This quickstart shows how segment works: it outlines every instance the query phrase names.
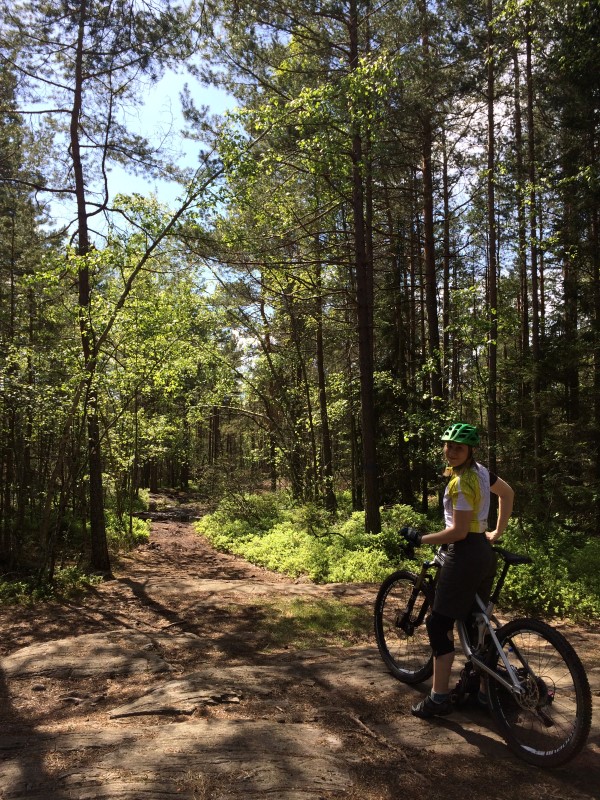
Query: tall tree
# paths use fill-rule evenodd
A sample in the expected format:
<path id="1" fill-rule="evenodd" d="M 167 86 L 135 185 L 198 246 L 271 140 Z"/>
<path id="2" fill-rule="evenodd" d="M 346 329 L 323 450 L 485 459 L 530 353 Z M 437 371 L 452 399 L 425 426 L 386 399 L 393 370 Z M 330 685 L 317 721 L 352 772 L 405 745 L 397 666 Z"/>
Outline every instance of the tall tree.
<path id="1" fill-rule="evenodd" d="M 496 90 L 495 81 L 496 59 L 494 40 L 494 15 L 493 0 L 487 0 L 486 6 L 488 31 L 487 56 L 487 168 L 488 273 L 487 277 L 489 326 L 487 422 L 489 449 L 489 467 L 495 473 L 497 469 L 497 397 L 498 309 L 498 282 L 495 184 L 496 180 L 495 127 L 495 98 Z"/>
<path id="2" fill-rule="evenodd" d="M 13 565 L 23 545 L 23 536 L 27 527 L 26 510 L 33 489 L 31 472 L 33 383 L 33 344 L 37 305 L 31 284 L 36 262 L 42 255 L 41 215 L 37 212 L 28 186 L 36 179 L 37 163 L 35 143 L 31 141 L 22 116 L 18 113 L 17 78 L 13 69 L 7 67 L 0 72 L 0 376 L 0 533 L 0 562 Z"/>
<path id="3" fill-rule="evenodd" d="M 66 121 L 61 160 L 66 166 L 59 185 L 42 185 L 37 188 L 63 193 L 73 198 L 76 210 L 74 230 L 78 260 L 78 294 L 80 334 L 85 374 L 85 409 L 87 422 L 91 549 L 91 560 L 94 568 L 102 572 L 110 572 L 105 522 L 102 474 L 101 434 L 98 416 L 98 398 L 94 378 L 97 366 L 98 348 L 92 310 L 93 275 L 91 269 L 93 258 L 92 219 L 109 207 L 108 171 L 111 160 L 129 164 L 143 163 L 149 171 L 160 166 L 144 140 L 129 134 L 119 121 L 119 111 L 136 98 L 140 75 L 154 75 L 173 54 L 176 41 L 183 44 L 185 38 L 180 13 L 170 8 L 168 3 L 154 7 L 139 7 L 131 0 L 124 0 L 108 5 L 87 0 L 74 0 L 67 4 L 50 2 L 37 9 L 30 6 L 7 11 L 5 23 L 18 47 L 15 65 L 40 102 L 56 99 L 56 106 L 49 106 L 46 116 L 57 119 L 59 130 L 62 116 Z M 37 117 L 44 117 L 44 113 L 36 110 Z"/>
<path id="4" fill-rule="evenodd" d="M 534 464 L 535 484 L 541 487 L 542 481 L 541 461 L 542 449 L 541 371 L 541 337 L 539 271 L 537 175 L 535 107 L 535 92 L 533 64 L 534 18 L 528 5 L 525 12 L 526 90 L 527 118 L 527 157 L 529 190 L 528 205 L 528 232 L 530 247 L 531 302 L 532 317 L 531 322 L 533 380 L 532 385 Z"/>
<path id="5" fill-rule="evenodd" d="M 432 17 L 427 0 L 421 0 L 420 9 L 422 23 L 422 53 L 424 80 L 424 87 L 421 116 L 422 134 L 423 223 L 423 255 L 425 274 L 425 299 L 427 311 L 428 353 L 431 364 L 430 372 L 431 392 L 434 403 L 443 398 L 439 326 L 438 299 L 438 286 L 434 224 L 433 136 L 433 111 L 430 103 L 434 94 L 433 89 L 437 76 L 433 68 L 430 39 L 430 26 Z"/>
<path id="6" fill-rule="evenodd" d="M 356 293 L 361 411 L 361 433 L 365 497 L 365 527 L 368 532 L 378 533 L 381 528 L 379 505 L 379 481 L 376 438 L 374 380 L 373 296 L 373 265 L 368 240 L 372 233 L 367 227 L 365 215 L 365 201 L 366 184 L 365 163 L 366 155 L 363 132 L 358 125 L 358 110 L 351 109 L 352 209 L 356 283 Z M 351 72 L 358 69 L 360 53 L 359 32 L 360 26 L 366 17 L 359 17 L 359 0 L 350 0 L 348 19 L 349 43 L 349 68 Z"/>

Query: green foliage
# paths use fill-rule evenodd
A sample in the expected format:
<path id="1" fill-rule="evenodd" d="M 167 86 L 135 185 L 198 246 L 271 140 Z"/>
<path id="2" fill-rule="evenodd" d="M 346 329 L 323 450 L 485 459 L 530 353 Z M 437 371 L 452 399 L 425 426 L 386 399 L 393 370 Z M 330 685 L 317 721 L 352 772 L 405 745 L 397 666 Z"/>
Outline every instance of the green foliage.
<path id="1" fill-rule="evenodd" d="M 500 601 L 504 606 L 547 617 L 564 617 L 576 620 L 596 619 L 600 613 L 600 541 L 594 540 L 581 543 L 565 528 L 544 532 L 544 537 L 530 530 L 525 532 L 514 523 L 504 536 L 502 546 L 512 551 L 525 553 L 533 559 L 533 564 L 510 569 Z"/>
<path id="2" fill-rule="evenodd" d="M 0 577 L 0 605 L 12 605 L 16 604 L 29 605 L 58 598 L 69 598 L 87 590 L 91 586 L 101 582 L 101 577 L 84 573 L 80 568 L 74 565 L 56 569 L 52 580 L 40 582 L 33 578 L 18 578 Z"/>
<path id="3" fill-rule="evenodd" d="M 196 524 L 196 530 L 207 537 L 216 547 L 230 551 L 266 568 L 296 577 L 305 576 L 318 583 L 345 582 L 375 582 L 381 580 L 396 567 L 401 556 L 398 529 L 404 525 L 416 525 L 425 528 L 426 518 L 406 506 L 396 506 L 383 512 L 382 533 L 375 535 L 364 533 L 364 512 L 355 512 L 333 523 L 326 514 L 311 504 L 292 507 L 287 493 L 246 496 L 222 502 L 215 513 L 206 516 Z"/>
<path id="4" fill-rule="evenodd" d="M 339 560 L 335 560 L 329 564 L 328 582 L 340 583 L 361 582 L 379 582 L 390 572 L 393 565 L 385 554 L 375 549 L 367 549 L 346 552 Z"/>
<path id="5" fill-rule="evenodd" d="M 306 577 L 318 583 L 357 582 L 378 582 L 403 563 L 414 569 L 419 565 L 407 561 L 402 552 L 402 539 L 397 531 L 407 524 L 427 531 L 438 525 L 404 504 L 382 509 L 382 533 L 375 535 L 365 533 L 363 512 L 341 514 L 334 523 L 312 504 L 293 506 L 288 494 L 272 494 L 240 497 L 223 502 L 215 513 L 206 516 L 196 524 L 197 531 L 207 537 L 218 548 L 230 551 L 266 568 L 295 577 Z M 535 531 L 513 522 L 504 536 L 503 546 L 512 551 L 526 553 L 532 557 L 533 564 L 510 569 L 500 601 L 504 607 L 547 617 L 558 616 L 581 620 L 596 618 L 600 612 L 600 541 L 576 539 L 566 528 L 558 528 L 543 538 Z M 346 507 L 342 496 L 339 506 Z"/>
<path id="6" fill-rule="evenodd" d="M 198 533 L 205 535 L 217 548 L 237 552 L 236 547 L 247 540 L 263 537 L 282 519 L 282 515 L 290 500 L 286 494 L 265 494 L 263 495 L 236 495 L 225 498 L 214 513 L 207 515 L 195 524 Z"/>
<path id="7" fill-rule="evenodd" d="M 432 521 L 424 514 L 416 511 L 410 506 L 399 504 L 382 510 L 382 532 L 376 537 L 381 543 L 381 547 L 391 560 L 398 557 L 403 545 L 404 540 L 399 534 L 399 530 L 404 526 L 410 526 L 422 531 L 427 531 L 440 528 L 441 524 L 439 520 Z"/>
<path id="8" fill-rule="evenodd" d="M 140 519 L 134 516 L 130 519 L 128 515 L 122 516 L 117 515 L 114 511 L 110 510 L 106 512 L 107 537 L 110 548 L 116 551 L 123 550 L 130 550 L 149 541 L 151 523 L 149 521 Z"/>
<path id="9" fill-rule="evenodd" d="M 188 134 L 208 146 L 195 179 L 181 190 L 194 204 L 174 217 L 157 197 L 113 195 L 106 232 L 84 256 L 59 233 L 60 222 L 36 217 L 44 202 L 26 187 L 62 187 L 71 158 L 59 118 L 72 102 L 67 89 L 75 27 L 45 5 L 6 18 L 5 42 L 12 54 L 0 75 L 0 438 L 3 511 L 2 559 L 11 564 L 41 546 L 28 535 L 46 521 L 46 498 L 52 502 L 59 546 L 87 552 L 86 521 L 90 520 L 85 397 L 97 396 L 111 545 L 132 546 L 146 535 L 143 524 L 123 522 L 136 481 L 182 486 L 194 482 L 211 502 L 232 487 L 264 486 L 266 478 L 286 483 L 301 500 L 322 498 L 326 406 L 336 485 L 357 484 L 359 402 L 353 294 L 358 224 L 352 190 L 360 188 L 370 209 L 363 224 L 372 257 L 375 403 L 381 502 L 427 500 L 439 473 L 439 432 L 442 415 L 485 421 L 494 383 L 498 389 L 498 443 L 491 442 L 504 476 L 516 489 L 520 519 L 560 519 L 570 513 L 592 538 L 597 530 L 597 454 L 598 238 L 594 222 L 598 199 L 597 122 L 599 114 L 598 5 L 586 0 L 555 3 L 512 0 L 493 8 L 495 95 L 508 98 L 520 86 L 520 102 L 497 105 L 494 177 L 500 270 L 495 309 L 485 279 L 489 231 L 487 133 L 481 117 L 470 112 L 480 100 L 488 71 L 485 14 L 472 14 L 469 3 L 404 4 L 357 5 L 355 19 L 336 3 L 252 8 L 210 4 L 205 22 L 220 34 L 195 41 L 205 81 L 216 79 L 241 102 L 221 126 L 187 104 Z M 141 98 L 132 71 L 160 76 L 163 58 L 183 65 L 193 27 L 176 24 L 180 12 L 142 11 L 130 20 L 141 39 L 120 40 L 118 15 L 109 19 L 88 7 L 85 56 L 93 60 L 98 44 L 127 81 L 103 81 L 104 70 L 85 70 L 80 134 L 88 188 L 102 190 L 107 157 L 184 181 L 183 166 L 165 163 L 143 138 L 113 126 Z M 290 570 L 325 581 L 377 575 L 399 556 L 399 526 L 422 523 L 411 509 L 392 510 L 380 536 L 363 538 L 347 492 L 336 524 L 316 505 L 265 507 L 266 499 L 231 498 L 217 535 L 227 549 L 245 541 L 277 568 L 291 531 L 297 540 L 287 555 Z M 549 609 L 573 607 L 577 597 L 597 596 L 597 540 L 572 542 L 553 527 L 551 555 L 531 536 L 539 573 L 519 587 L 521 602 Z M 436 166 L 434 252 L 440 256 L 439 286 L 431 288 L 414 267 L 422 260 L 422 160 L 430 143 Z M 91 279 L 85 323 L 97 353 L 84 370 L 77 284 L 82 267 Z M 39 80 L 56 100 L 31 128 L 22 115 Z M 439 348 L 448 396 L 441 414 L 431 395 Z M 490 316 L 497 319 L 498 375 L 489 372 Z M 534 292 L 530 249 L 536 249 L 545 279 Z M 527 76 L 524 39 L 533 35 L 532 76 Z M 438 306 L 443 339 L 434 344 L 432 307 Z M 535 125 L 535 163 L 529 163 L 530 126 Z M 43 35 L 49 20 L 66 42 Z M 528 134 L 518 142 L 517 110 Z M 534 441 L 535 420 L 544 421 L 539 441 Z M 116 132 L 120 147 L 103 148 Z M 529 344 L 544 340 L 539 357 Z M 324 353 L 315 357 L 318 331 Z M 522 230 L 536 218 L 539 231 Z"/>
<path id="10" fill-rule="evenodd" d="M 576 550 L 572 555 L 569 567 L 569 572 L 573 579 L 580 581 L 600 600 L 600 539 L 588 539 L 581 548 Z"/>

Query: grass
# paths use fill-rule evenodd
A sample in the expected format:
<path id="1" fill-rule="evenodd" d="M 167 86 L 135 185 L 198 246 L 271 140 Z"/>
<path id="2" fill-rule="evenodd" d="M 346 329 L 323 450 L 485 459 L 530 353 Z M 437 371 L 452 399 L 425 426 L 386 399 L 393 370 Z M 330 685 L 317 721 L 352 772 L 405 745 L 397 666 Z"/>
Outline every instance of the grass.
<path id="1" fill-rule="evenodd" d="M 277 650 L 284 648 L 304 650 L 328 646 L 349 646 L 371 635 L 373 626 L 372 609 L 348 604 L 337 600 L 318 600 L 294 598 L 280 598 L 262 602 L 258 600 L 251 602 L 255 609 L 261 612 L 254 617 L 255 630 L 264 636 L 267 641 L 264 651 Z"/>

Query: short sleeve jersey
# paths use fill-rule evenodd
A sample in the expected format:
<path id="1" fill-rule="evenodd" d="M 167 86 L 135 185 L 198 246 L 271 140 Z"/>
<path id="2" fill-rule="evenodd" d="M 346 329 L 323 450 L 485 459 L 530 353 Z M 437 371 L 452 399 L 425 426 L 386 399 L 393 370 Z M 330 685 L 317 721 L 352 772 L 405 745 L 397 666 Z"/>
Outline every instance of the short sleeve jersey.
<path id="1" fill-rule="evenodd" d="M 468 511 L 473 511 L 473 517 L 469 526 L 469 532 L 484 532 L 487 528 L 490 503 L 490 485 L 495 481 L 495 476 L 491 476 L 487 468 L 475 461 L 472 466 L 461 474 L 453 473 L 446 488 L 443 501 L 445 522 L 448 527 L 453 524 L 453 510 Z"/>

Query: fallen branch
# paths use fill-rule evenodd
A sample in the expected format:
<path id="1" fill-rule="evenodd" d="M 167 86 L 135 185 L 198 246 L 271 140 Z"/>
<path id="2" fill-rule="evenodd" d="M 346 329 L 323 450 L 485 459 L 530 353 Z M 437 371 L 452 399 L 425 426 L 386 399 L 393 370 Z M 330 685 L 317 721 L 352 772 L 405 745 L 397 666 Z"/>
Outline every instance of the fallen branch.
<path id="1" fill-rule="evenodd" d="M 430 781 L 428 777 L 416 769 L 411 763 L 409 758 L 399 746 L 391 743 L 385 738 L 376 733 L 370 728 L 359 718 L 347 712 L 344 714 L 369 736 L 385 747 L 402 757 L 413 774 L 421 778 L 429 783 Z"/>

